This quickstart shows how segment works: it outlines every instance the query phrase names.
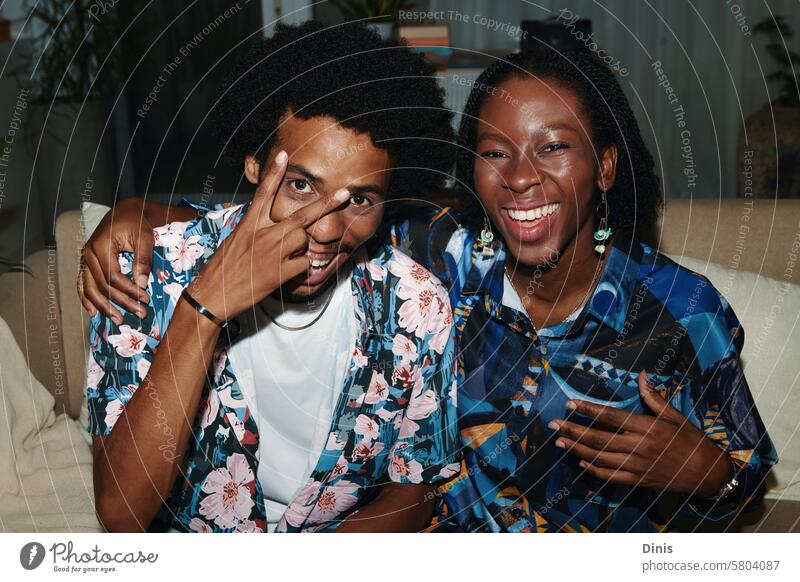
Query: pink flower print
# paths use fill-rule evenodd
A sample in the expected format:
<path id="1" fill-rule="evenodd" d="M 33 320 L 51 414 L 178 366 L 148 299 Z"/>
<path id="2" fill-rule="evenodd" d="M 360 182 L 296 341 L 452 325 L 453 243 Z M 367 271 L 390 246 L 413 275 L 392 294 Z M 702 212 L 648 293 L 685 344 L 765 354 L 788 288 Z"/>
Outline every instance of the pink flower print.
<path id="1" fill-rule="evenodd" d="M 178 245 L 168 248 L 165 256 L 170 262 L 173 268 L 176 273 L 181 273 L 192 268 L 198 259 L 203 256 L 204 250 L 203 246 L 199 244 L 200 235 L 190 235 L 189 237 L 181 239 Z"/>
<path id="2" fill-rule="evenodd" d="M 242 203 L 237 205 L 232 205 L 230 206 L 212 210 L 207 212 L 205 216 L 211 220 L 217 220 L 223 217 L 223 223 L 228 220 L 229 216 L 238 211 L 243 207 Z"/>
<path id="3" fill-rule="evenodd" d="M 404 482 L 419 483 L 422 481 L 422 466 L 418 461 L 407 459 L 403 451 L 409 447 L 408 443 L 400 442 L 395 445 L 390 454 L 391 458 L 389 468 L 389 474 L 391 479 L 398 483 L 406 483 Z"/>
<path id="4" fill-rule="evenodd" d="M 342 450 L 346 444 L 338 440 L 336 432 L 330 432 L 325 448 L 327 450 Z"/>
<path id="5" fill-rule="evenodd" d="M 235 412 L 228 412 L 226 415 L 227 420 L 232 428 L 236 437 L 240 441 L 244 440 L 245 435 L 245 429 L 244 424 L 238 417 Z M 217 397 L 220 397 L 219 393 Z"/>
<path id="6" fill-rule="evenodd" d="M 396 386 L 406 389 L 411 388 L 417 390 L 421 389 L 423 382 L 421 371 L 419 366 L 411 368 L 405 363 L 403 363 L 395 368 L 392 374 L 392 383 Z"/>
<path id="7" fill-rule="evenodd" d="M 157 227 L 153 229 L 154 241 L 154 245 L 159 247 L 172 248 L 177 247 L 182 240 L 188 222 L 174 222 L 166 225 Z"/>
<path id="8" fill-rule="evenodd" d="M 351 458 L 353 462 L 365 462 L 373 458 L 385 448 L 385 444 L 379 441 L 375 442 L 369 440 L 365 440 L 354 447 Z"/>
<path id="9" fill-rule="evenodd" d="M 457 405 L 458 385 L 457 381 L 453 381 L 451 388 L 448 393 L 452 406 L 456 407 Z"/>
<path id="10" fill-rule="evenodd" d="M 131 357 L 142 352 L 146 346 L 146 340 L 147 336 L 127 325 L 121 325 L 119 328 L 120 334 L 109 335 L 107 339 L 110 344 L 115 347 L 117 353 L 123 357 Z"/>
<path id="11" fill-rule="evenodd" d="M 219 528 L 232 528 L 239 522 L 248 518 L 254 504 L 248 485 L 254 481 L 254 475 L 243 454 L 235 453 L 227 457 L 226 468 L 218 468 L 207 476 L 200 489 L 208 495 L 201 502 L 199 509 L 201 515 L 212 520 Z"/>
<path id="12" fill-rule="evenodd" d="M 171 299 L 173 304 L 177 304 L 178 300 L 179 300 L 184 288 L 183 285 L 176 282 L 172 282 L 163 286 L 163 290 L 169 295 Z"/>
<path id="13" fill-rule="evenodd" d="M 398 333 L 394 338 L 392 351 L 396 356 L 400 356 L 403 362 L 407 362 L 416 361 L 417 357 L 417 351 L 416 344 L 406 336 Z"/>
<path id="14" fill-rule="evenodd" d="M 436 299 L 434 291 L 429 288 L 425 288 L 418 291 L 415 295 L 411 296 L 403 303 L 398 311 L 398 322 L 401 327 L 415 334 L 419 339 L 423 339 L 428 331 L 428 322 L 430 318 L 430 312 L 436 303 Z"/>
<path id="15" fill-rule="evenodd" d="M 211 390 L 206 399 L 201 403 L 199 411 L 199 427 L 204 429 L 213 423 L 217 418 L 219 410 L 219 399 L 215 391 Z"/>
<path id="16" fill-rule="evenodd" d="M 352 355 L 354 364 L 356 367 L 361 368 L 368 366 L 368 357 L 358 347 L 354 347 Z"/>
<path id="17" fill-rule="evenodd" d="M 198 517 L 193 517 L 188 526 L 190 530 L 199 533 L 212 533 L 213 531 L 210 525 Z"/>
<path id="18" fill-rule="evenodd" d="M 152 362 L 145 357 L 143 357 L 138 360 L 137 365 L 137 374 L 140 380 L 144 380 L 148 373 Z"/>
<path id="19" fill-rule="evenodd" d="M 331 479 L 338 477 L 346 473 L 349 466 L 347 461 L 343 455 L 340 456 L 336 463 L 331 471 Z"/>
<path id="20" fill-rule="evenodd" d="M 460 463 L 452 463 L 447 465 L 441 469 L 438 475 L 444 479 L 448 479 L 460 473 L 461 469 Z"/>
<path id="21" fill-rule="evenodd" d="M 390 265 L 389 269 L 394 275 L 400 279 L 398 293 L 403 299 L 407 299 L 419 292 L 420 289 L 430 287 L 429 283 L 432 279 L 430 273 L 426 269 L 406 255 L 400 252 L 396 252 L 393 260 Z"/>
<path id="22" fill-rule="evenodd" d="M 125 409 L 125 405 L 119 399 L 115 399 L 108 402 L 105 409 L 105 421 L 106 427 L 110 430 L 112 429 Z"/>
<path id="23" fill-rule="evenodd" d="M 354 494 L 359 490 L 359 486 L 354 483 L 342 480 L 332 485 L 325 487 L 318 499 L 312 511 L 309 516 L 309 520 L 312 524 L 335 519 L 350 508 L 357 503 L 358 499 Z"/>
<path id="24" fill-rule="evenodd" d="M 415 420 L 421 420 L 426 418 L 438 409 L 438 403 L 435 391 L 429 388 L 420 393 L 412 394 L 411 399 L 406 410 L 406 417 Z"/>
<path id="25" fill-rule="evenodd" d="M 364 439 L 373 440 L 377 439 L 379 435 L 379 428 L 377 423 L 369 417 L 361 413 L 356 419 L 354 432 L 364 437 Z"/>
<path id="26" fill-rule="evenodd" d="M 397 409 L 393 411 L 389 411 L 385 408 L 381 407 L 376 413 L 379 418 L 385 422 L 387 422 L 391 420 L 398 415 L 403 412 L 402 409 Z"/>
<path id="27" fill-rule="evenodd" d="M 355 402 L 370 404 L 370 405 L 385 401 L 388 395 L 388 384 L 382 372 L 374 371 L 373 372 L 372 378 L 366 392 L 359 397 Z"/>
<path id="28" fill-rule="evenodd" d="M 105 373 L 103 369 L 95 360 L 91 352 L 90 351 L 87 363 L 87 388 L 97 388 L 98 384 L 103 377 L 104 373 Z"/>
<path id="29" fill-rule="evenodd" d="M 378 264 L 372 261 L 371 261 L 366 264 L 367 270 L 374 281 L 383 281 L 385 278 L 387 272 L 385 268 Z"/>
<path id="30" fill-rule="evenodd" d="M 320 487 L 320 482 L 309 478 L 307 482 L 290 503 L 280 521 L 277 530 L 285 531 L 287 523 L 294 527 L 300 527 L 304 522 L 313 508 L 312 502 L 315 498 Z"/>
<path id="31" fill-rule="evenodd" d="M 412 392 L 410 401 L 406 409 L 405 416 L 400 427 L 399 438 L 408 438 L 414 436 L 420 428 L 416 421 L 423 420 L 432 414 L 438 407 L 438 401 L 434 390 L 428 389 L 423 392 L 417 389 Z"/>
<path id="32" fill-rule="evenodd" d="M 159 341 L 161 340 L 160 329 L 159 325 L 156 323 L 154 323 L 149 333 L 149 336 Z"/>
<path id="33" fill-rule="evenodd" d="M 444 289 L 440 289 L 436 297 L 438 307 L 438 311 L 432 314 L 432 318 L 428 326 L 428 331 L 435 336 L 429 340 L 429 346 L 437 353 L 442 354 L 447 343 L 450 337 L 450 333 L 453 323 L 453 317 L 449 298 L 445 293 Z"/>
<path id="34" fill-rule="evenodd" d="M 237 525 L 234 532 L 241 533 L 263 533 L 263 530 L 259 527 L 258 527 L 254 521 L 247 519 Z"/>
<path id="35" fill-rule="evenodd" d="M 398 438 L 402 439 L 406 439 L 414 436 L 418 432 L 420 427 L 419 424 L 408 418 L 404 417 L 400 426 L 400 429 L 398 434 Z"/>

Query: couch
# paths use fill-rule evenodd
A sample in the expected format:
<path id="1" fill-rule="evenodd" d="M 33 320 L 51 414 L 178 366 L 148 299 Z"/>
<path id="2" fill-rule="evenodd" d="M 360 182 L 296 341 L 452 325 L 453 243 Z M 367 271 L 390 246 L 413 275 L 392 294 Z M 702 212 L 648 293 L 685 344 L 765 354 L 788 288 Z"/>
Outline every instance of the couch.
<path id="1" fill-rule="evenodd" d="M 800 257 L 800 200 L 707 199 L 668 201 L 662 222 L 651 232 L 643 233 L 643 238 L 693 270 L 703 273 L 728 297 L 746 331 L 744 360 L 745 372 L 763 418 L 776 445 L 781 461 L 769 478 L 767 497 L 762 509 L 743 515 L 730 523 L 703 526 L 709 530 L 776 532 L 800 531 L 800 377 Z M 6 322 L 25 359 L 31 383 L 43 386 L 52 395 L 53 413 L 62 425 L 86 430 L 84 387 L 88 320 L 74 291 L 85 227 L 90 233 L 105 210 L 95 206 L 59 215 L 56 226 L 56 247 L 39 251 L 26 258 L 30 273 L 8 272 L 0 276 L 0 318 Z M 30 505 L 30 519 L 17 520 L 10 530 L 2 513 L 3 492 L 0 488 L 0 531 L 94 530 L 91 483 L 84 467 L 80 473 L 84 494 L 78 495 L 77 516 L 69 514 L 43 524 L 36 516 L 37 507 Z M 84 464 L 90 445 L 89 437 L 71 445 Z M 51 493 L 58 498 L 58 487 Z"/>

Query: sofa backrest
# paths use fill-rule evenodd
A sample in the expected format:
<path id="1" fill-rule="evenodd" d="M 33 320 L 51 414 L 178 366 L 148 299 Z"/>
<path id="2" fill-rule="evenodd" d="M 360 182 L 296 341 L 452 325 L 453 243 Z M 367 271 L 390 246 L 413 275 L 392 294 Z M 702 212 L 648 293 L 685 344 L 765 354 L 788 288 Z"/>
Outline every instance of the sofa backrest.
<path id="1" fill-rule="evenodd" d="M 752 272 L 771 278 L 788 281 L 796 284 L 800 283 L 800 266 L 793 268 L 800 252 L 800 199 L 740 199 L 701 199 L 697 200 L 671 199 L 667 201 L 661 223 L 646 239 L 661 251 L 672 256 L 688 256 L 721 265 L 727 269 Z"/>

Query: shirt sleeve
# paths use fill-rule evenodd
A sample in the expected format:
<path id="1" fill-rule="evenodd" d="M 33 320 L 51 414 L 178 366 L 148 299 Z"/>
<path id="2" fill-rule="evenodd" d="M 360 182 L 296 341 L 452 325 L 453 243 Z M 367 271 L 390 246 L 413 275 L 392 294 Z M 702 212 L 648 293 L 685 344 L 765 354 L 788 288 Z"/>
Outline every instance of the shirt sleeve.
<path id="1" fill-rule="evenodd" d="M 160 334 L 155 324 L 152 287 L 150 291 L 151 300 L 147 308 L 148 314 L 143 320 L 114 304 L 123 313 L 123 321 L 119 326 L 100 312 L 90 319 L 90 344 L 87 379 L 87 396 L 89 415 L 88 432 L 94 436 L 106 436 L 110 434 L 117 420 L 141 382 L 146 376 L 160 340 Z M 119 256 L 123 273 L 129 272 L 133 254 L 125 253 Z"/>
<path id="2" fill-rule="evenodd" d="M 201 218 L 186 222 L 175 222 L 155 228 L 156 241 L 152 256 L 153 261 L 147 289 L 150 300 L 146 308 L 147 314 L 143 320 L 115 305 L 123 316 L 123 321 L 119 326 L 100 312 L 91 319 L 87 385 L 87 397 L 89 413 L 88 431 L 94 436 L 108 435 L 141 382 L 145 378 L 154 359 L 159 343 L 166 330 L 182 291 L 213 254 L 219 243 L 231 233 L 246 211 L 246 206 L 233 206 L 208 212 Z M 119 260 L 122 273 L 131 276 L 133 253 L 120 253 Z"/>
<path id="3" fill-rule="evenodd" d="M 459 227 L 458 218 L 447 208 L 437 211 L 431 209 L 421 210 L 413 215 L 398 219 L 391 223 L 388 234 L 390 244 L 433 273 L 444 285 L 449 286 L 458 280 L 459 272 L 457 265 L 460 257 L 452 257 L 449 251 L 453 236 Z"/>
<path id="4" fill-rule="evenodd" d="M 417 359 L 420 377 L 416 382 L 400 423 L 399 436 L 391 451 L 389 473 L 390 479 L 397 483 L 435 484 L 446 482 L 458 474 L 460 467 L 460 455 L 459 434 L 457 428 L 457 390 L 460 372 L 455 355 L 455 331 L 446 290 L 437 283 L 437 298 L 441 306 L 440 310 L 433 309 L 426 322 L 427 332 L 422 339 L 416 341 Z"/>
<path id="5" fill-rule="evenodd" d="M 690 514 L 715 521 L 724 519 L 759 504 L 764 494 L 764 482 L 770 467 L 777 462 L 777 454 L 760 416 L 741 367 L 740 356 L 744 341 L 744 331 L 729 304 L 709 283 L 701 299 L 697 313 L 687 324 L 689 346 L 701 371 L 684 385 L 683 412 L 701 428 L 705 434 L 730 456 L 736 467 L 737 489 L 720 501 L 692 496 L 685 506 Z"/>

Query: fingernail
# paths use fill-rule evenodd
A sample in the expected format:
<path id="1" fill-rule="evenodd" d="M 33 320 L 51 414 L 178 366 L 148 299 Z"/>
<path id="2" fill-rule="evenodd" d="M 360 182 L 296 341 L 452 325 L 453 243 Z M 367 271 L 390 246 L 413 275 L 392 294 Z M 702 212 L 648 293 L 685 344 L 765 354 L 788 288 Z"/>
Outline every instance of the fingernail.
<path id="1" fill-rule="evenodd" d="M 281 164 L 285 162 L 288 158 L 288 154 L 283 150 L 281 150 L 276 156 L 275 161 L 276 163 Z"/>
<path id="2" fill-rule="evenodd" d="M 558 431 L 560 427 L 559 423 L 555 422 L 557 421 L 552 421 L 548 424 L 548 428 L 549 428 L 554 431 Z"/>
<path id="3" fill-rule="evenodd" d="M 558 448 L 562 449 L 566 448 L 566 443 L 562 440 L 560 439 L 555 442 L 555 446 Z"/>
<path id="4" fill-rule="evenodd" d="M 579 464 L 580 467 L 584 469 L 585 469 L 588 467 L 588 463 L 585 461 L 580 461 Z"/>
<path id="5" fill-rule="evenodd" d="M 342 202 L 346 201 L 349 197 L 349 192 L 347 189 L 343 189 L 338 191 L 334 194 L 334 199 L 338 201 Z"/>
<path id="6" fill-rule="evenodd" d="M 148 282 L 148 277 L 144 275 L 140 275 L 138 276 L 137 277 L 137 284 L 140 288 L 145 289 L 147 288 Z"/>
<path id="7" fill-rule="evenodd" d="M 568 401 L 566 405 L 566 408 L 569 410 L 573 411 L 577 408 L 577 404 L 576 403 L 572 401 Z"/>

